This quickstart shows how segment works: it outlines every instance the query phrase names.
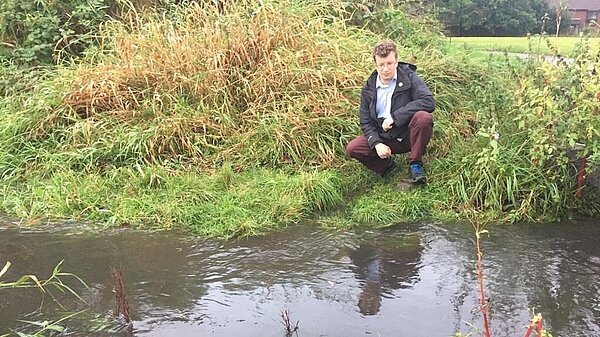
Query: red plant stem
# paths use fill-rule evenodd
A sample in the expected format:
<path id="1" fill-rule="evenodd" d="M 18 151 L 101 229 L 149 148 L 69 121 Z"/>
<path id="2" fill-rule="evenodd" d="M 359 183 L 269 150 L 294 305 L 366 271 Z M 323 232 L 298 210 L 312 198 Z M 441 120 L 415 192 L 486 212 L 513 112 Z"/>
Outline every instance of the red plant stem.
<path id="1" fill-rule="evenodd" d="M 524 336 L 525 337 L 530 337 L 531 334 L 535 326 L 533 322 L 532 324 L 530 324 L 528 329 Z"/>
<path id="2" fill-rule="evenodd" d="M 488 319 L 487 304 L 485 298 L 484 288 L 483 281 L 483 272 L 482 257 L 483 255 L 480 248 L 480 232 L 478 227 L 476 236 L 477 256 L 477 274 L 480 292 L 480 304 L 484 322 L 485 334 L 486 337 L 491 337 Z"/>
<path id="3" fill-rule="evenodd" d="M 536 320 L 535 316 L 534 318 L 529 326 L 527 331 L 524 336 L 525 337 L 530 337 L 532 332 L 533 332 L 534 328 L 538 327 L 537 328 L 536 332 L 538 337 L 541 337 L 542 335 L 542 330 L 543 322 L 542 324 L 543 318 L 540 316 L 536 324 L 535 318 Z"/>

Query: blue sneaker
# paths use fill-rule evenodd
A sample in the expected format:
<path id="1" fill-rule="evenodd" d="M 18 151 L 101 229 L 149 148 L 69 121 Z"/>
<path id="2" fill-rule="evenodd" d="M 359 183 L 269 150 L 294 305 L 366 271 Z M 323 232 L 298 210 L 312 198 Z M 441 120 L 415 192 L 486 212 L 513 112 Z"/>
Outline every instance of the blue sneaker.
<path id="1" fill-rule="evenodd" d="M 413 184 L 425 184 L 426 182 L 426 178 L 424 170 L 422 165 L 418 162 L 411 162 L 409 166 L 409 171 L 412 181 Z"/>

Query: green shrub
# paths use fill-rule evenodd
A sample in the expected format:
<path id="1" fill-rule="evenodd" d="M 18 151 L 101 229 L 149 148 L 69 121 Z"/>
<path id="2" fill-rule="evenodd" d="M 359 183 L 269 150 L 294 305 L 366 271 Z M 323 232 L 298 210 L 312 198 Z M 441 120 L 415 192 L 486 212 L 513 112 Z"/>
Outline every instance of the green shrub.
<path id="1" fill-rule="evenodd" d="M 62 56 L 67 57 L 80 54 L 89 46 L 97 40 L 100 25 L 108 19 L 111 14 L 116 12 L 118 8 L 122 8 L 124 1 L 118 0 L 66 0 L 48 1 L 26 0 L 3 0 L 0 4 L 0 39 L 4 49 L 1 54 L 9 57 L 20 63 L 29 64 L 53 64 L 57 58 Z"/>
<path id="2" fill-rule="evenodd" d="M 440 46 L 443 42 L 443 37 L 441 24 L 434 17 L 431 4 L 423 2 L 405 1 L 387 1 L 354 0 L 345 2 L 346 16 L 351 24 L 368 29 L 379 36 L 385 37 L 401 43 L 401 47 L 410 49 L 413 51 Z"/>

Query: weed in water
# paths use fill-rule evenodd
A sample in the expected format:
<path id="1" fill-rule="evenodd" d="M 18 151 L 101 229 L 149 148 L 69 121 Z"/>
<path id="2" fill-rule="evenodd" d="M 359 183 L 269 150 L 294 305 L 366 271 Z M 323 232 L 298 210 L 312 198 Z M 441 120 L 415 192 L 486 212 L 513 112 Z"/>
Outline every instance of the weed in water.
<path id="1" fill-rule="evenodd" d="M 115 308 L 115 316 L 118 317 L 122 315 L 126 323 L 130 323 L 131 319 L 129 311 L 129 304 L 125 290 L 122 273 L 120 269 L 115 268 L 111 268 L 111 277 L 113 284 L 113 291 L 115 294 L 115 299 L 116 303 Z"/>
<path id="2" fill-rule="evenodd" d="M 284 326 L 285 332 L 285 336 L 287 337 L 291 337 L 295 332 L 296 336 L 298 334 L 299 324 L 298 326 L 299 322 L 298 320 L 295 324 L 292 324 L 288 309 L 283 309 L 280 314 L 282 322 Z"/>

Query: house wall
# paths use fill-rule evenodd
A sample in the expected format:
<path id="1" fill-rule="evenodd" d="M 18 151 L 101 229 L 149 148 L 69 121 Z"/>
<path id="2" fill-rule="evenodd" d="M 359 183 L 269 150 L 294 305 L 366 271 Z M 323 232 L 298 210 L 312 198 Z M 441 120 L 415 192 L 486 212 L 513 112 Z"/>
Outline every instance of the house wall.
<path id="1" fill-rule="evenodd" d="M 574 10 L 576 11 L 571 11 L 571 18 L 578 18 L 581 25 L 585 25 L 587 21 L 587 10 Z"/>
<path id="2" fill-rule="evenodd" d="M 570 10 L 571 22 L 571 33 L 578 33 L 582 31 L 586 27 L 587 23 L 587 15 L 588 11 L 586 10 Z"/>

